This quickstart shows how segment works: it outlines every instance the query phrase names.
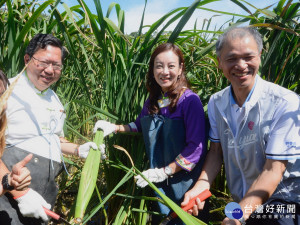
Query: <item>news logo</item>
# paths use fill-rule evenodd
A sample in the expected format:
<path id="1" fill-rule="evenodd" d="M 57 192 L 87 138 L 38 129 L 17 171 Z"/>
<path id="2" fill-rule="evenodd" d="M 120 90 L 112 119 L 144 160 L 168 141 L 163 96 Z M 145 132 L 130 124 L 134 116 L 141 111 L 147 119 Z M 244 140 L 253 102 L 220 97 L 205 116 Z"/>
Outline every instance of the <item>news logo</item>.
<path id="1" fill-rule="evenodd" d="M 243 212 L 239 204 L 235 202 L 232 202 L 228 203 L 225 207 L 225 214 L 228 218 L 233 219 L 239 219 L 243 217 Z"/>

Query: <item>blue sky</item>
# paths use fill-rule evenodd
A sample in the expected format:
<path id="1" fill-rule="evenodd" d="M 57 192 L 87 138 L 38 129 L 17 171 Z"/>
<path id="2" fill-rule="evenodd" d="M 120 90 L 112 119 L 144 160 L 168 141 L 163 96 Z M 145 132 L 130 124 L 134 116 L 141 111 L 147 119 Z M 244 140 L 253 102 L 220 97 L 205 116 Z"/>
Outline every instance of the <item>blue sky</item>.
<path id="1" fill-rule="evenodd" d="M 144 6 L 145 0 L 101 0 L 102 9 L 105 15 L 109 6 L 112 2 L 116 2 L 120 5 L 121 9 L 125 11 L 125 33 L 129 34 L 130 33 L 138 30 L 142 13 Z M 148 0 L 145 15 L 144 25 L 148 25 L 152 24 L 164 15 L 174 9 L 181 6 L 187 7 L 191 5 L 195 0 Z M 218 27 L 226 21 L 233 17 L 197 9 L 184 28 L 185 29 L 192 29 L 196 20 L 198 25 L 197 29 L 201 29 L 203 21 L 210 18 L 214 15 L 213 22 L 213 26 L 210 28 L 213 29 L 215 24 Z M 202 7 L 213 9 L 216 10 L 225 11 L 238 14 L 246 14 L 246 12 L 238 6 L 229 0 L 221 0 L 216 2 L 207 4 Z M 278 0 L 248 0 L 248 2 L 259 8 L 263 8 L 278 2 Z M 78 4 L 77 0 L 64 0 L 63 2 L 67 4 L 69 7 Z M 94 0 L 85 0 L 90 10 L 94 9 Z M 112 14 L 111 18 L 116 24 L 117 22 L 115 16 Z M 177 23 L 176 22 L 167 30 L 171 30 L 175 27 Z M 248 7 L 253 13 L 255 9 L 249 6 Z"/>

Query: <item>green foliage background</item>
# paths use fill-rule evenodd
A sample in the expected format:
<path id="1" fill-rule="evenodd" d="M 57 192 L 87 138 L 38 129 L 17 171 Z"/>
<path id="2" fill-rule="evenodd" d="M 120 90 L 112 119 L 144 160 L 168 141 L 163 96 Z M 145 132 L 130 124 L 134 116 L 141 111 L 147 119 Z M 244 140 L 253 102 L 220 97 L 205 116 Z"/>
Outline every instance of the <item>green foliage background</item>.
<path id="1" fill-rule="evenodd" d="M 83 0 L 78 0 L 78 5 L 70 7 L 61 1 L 49 0 L 44 2 L 20 0 L 0 0 L 0 67 L 11 77 L 17 74 L 24 66 L 23 58 L 25 49 L 30 39 L 37 33 L 51 33 L 63 41 L 69 53 L 60 81 L 52 88 L 57 92 L 66 108 L 67 116 L 65 131 L 69 140 L 83 142 L 92 138 L 92 128 L 96 120 L 103 119 L 118 123 L 128 123 L 134 120 L 140 111 L 147 96 L 145 85 L 145 76 L 151 52 L 157 45 L 166 41 L 176 43 L 184 52 L 188 77 L 194 90 L 200 97 L 205 108 L 210 96 L 228 85 L 218 67 L 214 47 L 217 36 L 230 26 L 247 25 L 257 27 L 263 36 L 264 45 L 260 73 L 263 78 L 300 93 L 299 82 L 300 65 L 299 42 L 300 31 L 299 20 L 299 2 L 294 3 L 290 0 L 280 0 L 275 5 L 260 9 L 243 0 L 231 0 L 245 10 L 246 15 L 240 15 L 204 8 L 205 4 L 219 0 L 196 0 L 192 5 L 174 9 L 152 24 L 146 33 L 141 33 L 144 26 L 144 14 L 137 32 L 128 35 L 124 34 L 125 13 L 117 3 L 111 3 L 106 13 L 102 11 L 101 0 L 94 0 L 95 13 L 94 15 Z M 148 215 L 155 212 L 149 212 L 149 204 L 157 199 L 150 198 L 150 188 L 136 189 L 132 176 L 148 167 L 141 135 L 131 134 L 119 134 L 106 139 L 108 160 L 101 162 L 95 190 L 86 210 L 83 223 L 93 220 L 100 224 L 147 224 Z M 68 216 L 73 221 L 75 210 L 75 203 L 83 161 L 72 158 L 66 158 L 71 178 L 64 174 L 59 178 L 60 192 L 56 208 Z M 196 27 L 190 31 L 182 29 L 196 9 L 207 10 L 220 14 L 232 15 L 232 19 L 224 23 L 218 31 L 210 26 L 213 18 L 204 21 L 201 30 Z M 212 198 L 213 207 L 217 208 L 225 204 L 220 199 L 228 194 L 224 170 L 216 180 L 214 186 L 214 194 Z M 189 224 L 200 224 L 190 216 L 184 213 L 164 196 L 162 196 L 164 202 L 179 213 L 181 218 Z M 117 25 L 109 18 L 114 9 L 118 19 Z M 116 149 L 112 144 L 117 144 L 127 150 L 128 155 Z M 210 223 L 217 223 L 223 218 L 216 216 Z M 169 31 L 168 27 L 175 22 L 176 27 L 173 31 Z M 58 11 L 56 7 L 60 3 L 65 11 Z M 157 188 L 151 184 L 152 189 Z"/>

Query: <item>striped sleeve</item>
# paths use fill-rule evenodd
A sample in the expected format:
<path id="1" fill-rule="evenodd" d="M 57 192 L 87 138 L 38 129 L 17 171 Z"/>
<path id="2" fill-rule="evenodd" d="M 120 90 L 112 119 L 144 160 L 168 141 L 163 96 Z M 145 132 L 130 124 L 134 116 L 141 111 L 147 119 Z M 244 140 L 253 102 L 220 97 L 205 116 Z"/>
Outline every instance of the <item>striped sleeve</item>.
<path id="1" fill-rule="evenodd" d="M 209 101 L 207 111 L 208 109 L 208 114 L 210 125 L 209 135 L 209 139 L 210 141 L 219 143 L 220 141 L 219 135 L 218 134 L 216 120 L 215 116 L 215 112 L 214 101 L 212 97 L 211 97 Z"/>

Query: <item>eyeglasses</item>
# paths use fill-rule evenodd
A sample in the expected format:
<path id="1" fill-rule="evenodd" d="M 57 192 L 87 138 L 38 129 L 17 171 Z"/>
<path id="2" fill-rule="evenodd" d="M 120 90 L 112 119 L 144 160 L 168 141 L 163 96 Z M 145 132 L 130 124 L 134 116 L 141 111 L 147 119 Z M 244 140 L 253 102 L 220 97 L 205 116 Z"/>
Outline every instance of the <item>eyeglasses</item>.
<path id="1" fill-rule="evenodd" d="M 39 62 L 36 64 L 38 67 L 41 67 L 45 69 L 46 68 L 50 66 L 51 64 L 53 69 L 53 70 L 57 70 L 61 71 L 63 69 L 63 65 L 59 65 L 51 63 L 48 63 L 35 58 L 35 57 L 32 56 L 33 59 Z"/>

